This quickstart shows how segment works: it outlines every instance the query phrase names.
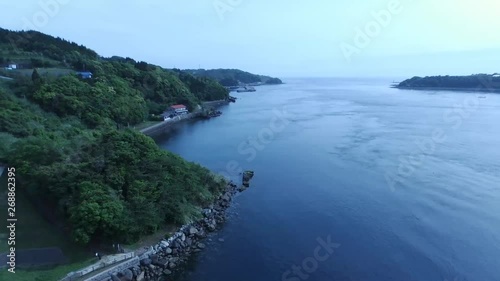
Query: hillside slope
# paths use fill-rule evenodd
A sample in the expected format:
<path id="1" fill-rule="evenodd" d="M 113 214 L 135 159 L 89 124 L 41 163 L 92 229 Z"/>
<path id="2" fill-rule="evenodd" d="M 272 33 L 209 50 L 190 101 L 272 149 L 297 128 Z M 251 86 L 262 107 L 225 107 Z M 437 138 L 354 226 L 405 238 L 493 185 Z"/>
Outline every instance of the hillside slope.
<path id="1" fill-rule="evenodd" d="M 457 89 L 470 90 L 493 91 L 500 90 L 500 74 L 475 74 L 477 75 L 463 76 L 437 76 L 419 77 L 415 77 L 406 80 L 396 85 L 397 88 L 420 89 L 432 88 L 441 89 Z"/>
<path id="2" fill-rule="evenodd" d="M 241 84 L 254 84 L 258 83 L 265 84 L 281 84 L 283 83 L 280 79 L 262 75 L 258 75 L 236 69 L 214 69 L 210 70 L 200 69 L 194 70 L 183 70 L 197 77 L 206 77 L 211 78 L 216 80 L 220 83 L 225 86 L 237 86 Z"/>
<path id="3" fill-rule="evenodd" d="M 192 108 L 201 102 L 228 98 L 228 91 L 213 79 L 195 77 L 182 71 L 171 71 L 146 63 L 118 57 L 102 58 L 93 51 L 77 44 L 36 32 L 17 32 L 0 29 L 0 53 L 4 64 L 23 63 L 23 72 L 39 63 L 52 67 L 74 71 L 84 70 L 93 72 L 93 79 L 82 79 L 68 72 L 62 72 L 58 75 L 43 75 L 40 68 L 28 76 L 20 70 L 2 70 L 1 74 L 14 80 L 0 79 L 0 162 L 15 167 L 19 183 L 18 192 L 23 192 L 42 209 L 48 210 L 52 219 L 63 225 L 72 240 L 84 245 L 109 241 L 134 242 L 142 236 L 152 233 L 167 223 L 183 223 L 199 216 L 201 207 L 209 204 L 225 185 L 225 181 L 199 165 L 188 162 L 178 156 L 159 148 L 153 140 L 127 127 L 144 121 L 152 114 L 159 114 L 171 104 L 183 103 Z"/>

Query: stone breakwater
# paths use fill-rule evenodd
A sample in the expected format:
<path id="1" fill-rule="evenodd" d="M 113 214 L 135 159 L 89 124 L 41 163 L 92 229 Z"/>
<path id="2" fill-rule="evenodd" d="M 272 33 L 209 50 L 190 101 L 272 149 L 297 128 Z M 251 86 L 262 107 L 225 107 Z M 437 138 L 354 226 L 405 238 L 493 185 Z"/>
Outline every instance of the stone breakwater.
<path id="1" fill-rule="evenodd" d="M 109 277 L 100 280 L 125 281 L 151 281 L 164 280 L 164 277 L 173 274 L 194 253 L 202 251 L 206 246 L 202 241 L 206 238 L 209 233 L 214 231 L 226 221 L 226 211 L 230 204 L 234 195 L 239 192 L 244 191 L 246 187 L 239 187 L 230 181 L 225 190 L 212 205 L 202 211 L 203 218 L 196 222 L 183 226 L 169 238 L 161 241 L 157 244 L 153 246 L 145 253 L 138 257 L 136 264 L 120 271 L 111 273 Z"/>

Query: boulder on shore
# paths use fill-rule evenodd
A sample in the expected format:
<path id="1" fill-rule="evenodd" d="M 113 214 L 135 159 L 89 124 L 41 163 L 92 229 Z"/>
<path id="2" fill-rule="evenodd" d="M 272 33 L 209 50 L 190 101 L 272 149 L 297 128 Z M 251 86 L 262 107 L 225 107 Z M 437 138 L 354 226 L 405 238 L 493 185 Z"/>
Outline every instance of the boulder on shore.
<path id="1" fill-rule="evenodd" d="M 145 273 L 144 271 L 140 271 L 142 272 L 137 276 L 136 280 L 139 281 L 144 281 L 145 277 Z"/>
<path id="2" fill-rule="evenodd" d="M 134 276 L 133 277 L 133 272 L 129 269 L 125 269 L 122 274 L 123 274 L 122 281 L 123 279 L 127 281 L 132 281 Z"/>
<path id="3" fill-rule="evenodd" d="M 189 229 L 189 233 L 190 235 L 194 235 L 198 233 L 198 231 L 195 227 L 191 226 Z"/>

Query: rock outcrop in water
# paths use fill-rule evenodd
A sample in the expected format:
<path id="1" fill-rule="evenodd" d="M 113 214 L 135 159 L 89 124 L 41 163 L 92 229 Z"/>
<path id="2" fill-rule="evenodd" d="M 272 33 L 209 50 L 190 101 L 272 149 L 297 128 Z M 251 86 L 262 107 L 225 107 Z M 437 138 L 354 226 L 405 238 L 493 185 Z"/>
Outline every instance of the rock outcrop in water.
<path id="1" fill-rule="evenodd" d="M 247 188 L 249 187 L 249 183 L 252 178 L 253 178 L 254 174 L 254 172 L 252 171 L 245 171 L 243 174 L 242 178 L 243 186 Z"/>

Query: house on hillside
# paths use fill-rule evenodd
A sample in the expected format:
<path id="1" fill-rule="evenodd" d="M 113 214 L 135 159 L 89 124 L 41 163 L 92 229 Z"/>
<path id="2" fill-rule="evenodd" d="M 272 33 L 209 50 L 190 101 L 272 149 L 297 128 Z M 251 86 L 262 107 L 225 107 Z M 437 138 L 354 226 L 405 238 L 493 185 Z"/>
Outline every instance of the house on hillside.
<path id="1" fill-rule="evenodd" d="M 169 107 L 162 115 L 164 117 L 164 121 L 166 121 L 173 120 L 176 116 L 185 115 L 189 113 L 186 106 L 181 104 L 177 105 L 174 105 Z"/>
<path id="2" fill-rule="evenodd" d="M 90 72 L 78 72 L 76 73 L 80 78 L 85 79 L 91 79 L 93 74 Z"/>
<path id="3" fill-rule="evenodd" d="M 186 106 L 181 104 L 177 104 L 179 105 L 173 105 L 167 110 L 174 113 L 177 115 L 182 115 L 187 114 L 189 113 Z"/>

